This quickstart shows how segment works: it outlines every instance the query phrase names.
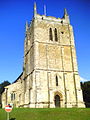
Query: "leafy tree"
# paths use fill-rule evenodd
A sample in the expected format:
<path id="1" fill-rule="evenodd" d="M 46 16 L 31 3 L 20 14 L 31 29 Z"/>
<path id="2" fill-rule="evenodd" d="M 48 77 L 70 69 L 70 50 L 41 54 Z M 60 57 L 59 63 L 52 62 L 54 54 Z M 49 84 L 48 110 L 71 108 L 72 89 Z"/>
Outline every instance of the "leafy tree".
<path id="1" fill-rule="evenodd" d="M 4 81 L 4 82 L 0 84 L 0 94 L 2 94 L 3 93 L 5 88 L 3 87 L 10 85 L 10 82 L 6 81 Z"/>
<path id="2" fill-rule="evenodd" d="M 0 108 L 2 106 L 1 103 L 1 94 L 4 92 L 5 88 L 3 87 L 7 87 L 5 86 L 10 85 L 10 82 L 6 81 L 4 81 L 4 82 L 0 84 Z"/>
<path id="3" fill-rule="evenodd" d="M 86 107 L 90 107 L 90 81 L 86 82 L 82 83 L 81 81 L 81 86 L 83 93 L 83 97 Z"/>

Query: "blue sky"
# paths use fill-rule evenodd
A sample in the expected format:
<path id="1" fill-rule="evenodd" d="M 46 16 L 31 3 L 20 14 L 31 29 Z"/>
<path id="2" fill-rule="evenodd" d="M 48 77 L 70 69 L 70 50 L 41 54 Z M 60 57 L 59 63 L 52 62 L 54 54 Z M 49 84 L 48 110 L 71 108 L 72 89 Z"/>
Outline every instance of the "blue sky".
<path id="1" fill-rule="evenodd" d="M 19 76 L 22 71 L 23 62 L 24 48 L 25 29 L 25 25 L 26 19 L 29 23 L 32 18 L 33 14 L 33 8 L 34 0 L 0 0 L 0 83 L 4 81 L 5 80 L 12 82 Z M 87 80 L 90 80 L 90 1 L 88 0 L 36 0 L 38 11 L 39 14 L 43 14 L 43 7 L 45 3 L 47 7 L 47 16 L 53 16 L 62 18 L 61 17 L 63 16 L 64 8 L 67 8 L 68 14 L 70 15 L 70 19 L 72 26 L 73 24 L 75 40 L 78 63 L 79 73 L 81 77 Z"/>

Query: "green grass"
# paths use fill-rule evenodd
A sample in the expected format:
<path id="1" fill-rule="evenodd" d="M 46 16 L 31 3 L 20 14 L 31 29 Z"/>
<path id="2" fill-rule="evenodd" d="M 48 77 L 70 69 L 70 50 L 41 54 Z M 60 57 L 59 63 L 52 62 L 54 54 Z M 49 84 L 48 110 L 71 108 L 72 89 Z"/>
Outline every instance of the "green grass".
<path id="1" fill-rule="evenodd" d="M 18 108 L 16 109 L 17 108 L 13 109 L 11 113 L 10 114 L 10 120 L 15 120 L 14 118 L 16 118 L 16 120 L 86 120 L 90 120 L 90 108 L 66 108 L 68 109 L 64 108 L 59 108 L 55 109 L 57 108 L 53 109 L 55 108 L 51 109 L 53 108 L 49 109 L 40 109 L 36 108 L 38 109 L 26 108 Z M 4 109 L 0 109 L 0 120 L 7 120 L 6 117 L 6 113 Z"/>

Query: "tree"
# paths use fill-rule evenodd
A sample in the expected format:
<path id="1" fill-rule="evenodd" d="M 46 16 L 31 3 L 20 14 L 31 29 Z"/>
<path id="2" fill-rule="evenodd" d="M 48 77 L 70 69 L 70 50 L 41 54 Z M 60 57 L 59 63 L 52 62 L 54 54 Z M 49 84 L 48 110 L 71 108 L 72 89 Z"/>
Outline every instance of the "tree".
<path id="1" fill-rule="evenodd" d="M 10 82 L 6 81 L 4 81 L 4 82 L 0 84 L 0 108 L 1 106 L 1 96 L 5 89 L 4 87 L 8 86 L 9 84 L 10 86 Z"/>
<path id="2" fill-rule="evenodd" d="M 3 93 L 5 88 L 3 88 L 7 86 L 11 84 L 9 83 L 11 82 L 5 81 L 4 82 L 0 84 L 0 94 L 2 94 Z"/>
<path id="3" fill-rule="evenodd" d="M 81 86 L 83 93 L 83 97 L 86 107 L 90 107 L 90 81 L 86 82 L 82 83 L 81 81 Z"/>

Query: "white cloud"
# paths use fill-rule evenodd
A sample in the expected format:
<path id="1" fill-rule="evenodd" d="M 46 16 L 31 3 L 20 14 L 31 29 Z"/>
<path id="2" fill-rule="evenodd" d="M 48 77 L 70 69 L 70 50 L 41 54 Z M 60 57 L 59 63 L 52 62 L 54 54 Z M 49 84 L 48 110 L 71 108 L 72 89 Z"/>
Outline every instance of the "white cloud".
<path id="1" fill-rule="evenodd" d="M 80 77 L 80 81 L 83 82 L 85 82 L 90 81 L 90 80 L 88 80 L 84 78 Z"/>

